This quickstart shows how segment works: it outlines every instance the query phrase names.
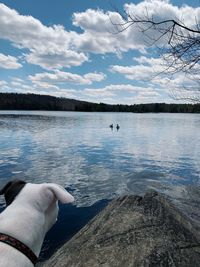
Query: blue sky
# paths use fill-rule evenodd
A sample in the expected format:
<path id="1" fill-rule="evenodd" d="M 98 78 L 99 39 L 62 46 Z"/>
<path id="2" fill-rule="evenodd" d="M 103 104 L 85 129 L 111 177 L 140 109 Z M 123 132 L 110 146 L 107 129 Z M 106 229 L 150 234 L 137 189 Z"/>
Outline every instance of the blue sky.
<path id="1" fill-rule="evenodd" d="M 161 70 L 162 62 L 155 47 L 148 47 L 144 36 L 137 28 L 133 27 L 120 34 L 114 34 L 115 30 L 109 19 L 116 21 L 121 20 L 111 5 L 121 10 L 125 8 L 128 12 L 143 15 L 147 7 L 150 14 L 159 19 L 174 18 L 182 19 L 188 25 L 192 27 L 195 23 L 195 18 L 199 18 L 200 12 L 199 1 L 195 0 L 191 1 L 143 0 L 145 1 L 101 0 L 58 0 L 36 0 L 32 1 L 22 0 L 8 0 L 0 2 L 0 92 L 11 92 L 45 94 L 97 102 L 130 104 L 156 102 L 177 102 L 172 98 L 173 90 L 179 90 L 184 87 L 183 84 L 190 83 L 181 72 L 174 77 L 160 76 L 155 77 L 155 73 Z"/>

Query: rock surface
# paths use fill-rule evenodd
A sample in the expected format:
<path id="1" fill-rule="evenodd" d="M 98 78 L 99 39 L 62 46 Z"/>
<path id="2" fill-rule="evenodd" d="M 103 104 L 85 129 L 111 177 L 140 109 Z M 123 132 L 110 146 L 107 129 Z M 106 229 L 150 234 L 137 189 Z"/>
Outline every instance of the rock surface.
<path id="1" fill-rule="evenodd" d="M 145 267 L 149 266 L 156 267 L 169 266 L 192 267 L 200 267 L 200 232 L 199 226 L 184 215 L 164 196 L 155 192 L 147 192 L 144 197 L 136 196 L 125 196 L 112 201 L 108 206 L 91 221 L 77 234 L 54 254 L 49 260 L 44 263 L 43 267 L 95 267 L 99 266 L 104 267 Z"/>

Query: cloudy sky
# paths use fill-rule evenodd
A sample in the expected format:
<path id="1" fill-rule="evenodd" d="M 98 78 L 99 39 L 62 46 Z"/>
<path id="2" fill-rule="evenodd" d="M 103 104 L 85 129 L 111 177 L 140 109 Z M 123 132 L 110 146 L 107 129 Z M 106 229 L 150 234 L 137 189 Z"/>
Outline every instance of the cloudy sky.
<path id="1" fill-rule="evenodd" d="M 0 92 L 11 92 L 45 94 L 97 102 L 129 104 L 155 102 L 174 102 L 175 100 L 171 97 L 172 91 L 182 87 L 184 83 L 190 82 L 180 73 L 174 77 L 160 76 L 154 75 L 162 69 L 162 62 L 155 47 L 149 47 L 144 36 L 137 28 L 133 27 L 121 33 L 115 34 L 115 30 L 110 21 L 120 21 L 119 15 L 115 12 L 115 8 L 120 10 L 124 9 L 134 14 L 143 15 L 146 9 L 155 18 L 162 19 L 173 18 L 180 19 L 191 27 L 196 23 L 195 19 L 200 17 L 199 0 L 184 1 L 178 0 L 146 0 L 142 1 L 116 0 L 41 0 L 6 0 L 0 2 Z"/>

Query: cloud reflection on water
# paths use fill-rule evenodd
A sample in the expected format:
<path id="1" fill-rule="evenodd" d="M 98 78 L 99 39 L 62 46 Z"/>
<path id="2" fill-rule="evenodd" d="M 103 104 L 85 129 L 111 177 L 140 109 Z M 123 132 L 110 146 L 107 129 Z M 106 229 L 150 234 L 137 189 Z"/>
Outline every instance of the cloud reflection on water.
<path id="1" fill-rule="evenodd" d="M 21 112 L 23 116 L 9 115 L 0 115 L 0 185 L 4 184 L 7 179 L 16 178 L 22 178 L 32 182 L 57 182 L 73 191 L 77 201 L 77 206 L 85 206 L 90 205 L 99 200 L 111 198 L 117 195 L 128 193 L 143 193 L 148 188 L 155 188 L 176 198 L 176 191 L 179 198 L 181 188 L 187 185 L 199 185 L 200 155 L 199 143 L 200 120 L 198 115 L 188 114 L 155 114 L 99 113 L 43 112 L 28 112 L 29 114 L 24 116 L 25 112 Z M 118 122 L 121 126 L 119 132 L 114 128 L 112 132 L 109 126 L 112 122 L 115 126 Z"/>

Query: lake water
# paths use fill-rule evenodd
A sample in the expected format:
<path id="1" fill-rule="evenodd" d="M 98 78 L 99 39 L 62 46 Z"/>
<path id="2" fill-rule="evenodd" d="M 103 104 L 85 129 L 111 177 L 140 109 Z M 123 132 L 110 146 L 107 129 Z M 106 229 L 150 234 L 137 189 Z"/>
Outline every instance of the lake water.
<path id="1" fill-rule="evenodd" d="M 75 196 L 76 202 L 73 206 L 62 206 L 58 222 L 48 234 L 43 248 L 42 257 L 46 257 L 60 244 L 77 232 L 83 225 L 106 205 L 108 200 L 120 195 L 129 194 L 142 194 L 148 189 L 154 189 L 166 193 L 175 201 L 183 204 L 195 194 L 187 193 L 199 187 L 200 179 L 200 114 L 162 114 L 102 113 L 97 113 L 26 111 L 0 111 L 0 187 L 4 185 L 8 180 L 17 178 L 36 183 L 45 182 L 57 182 L 66 188 Z M 112 131 L 108 126 L 112 123 L 121 125 L 119 131 L 114 127 Z M 3 199 L 1 196 L 0 203 L 1 211 L 3 208 Z"/>

